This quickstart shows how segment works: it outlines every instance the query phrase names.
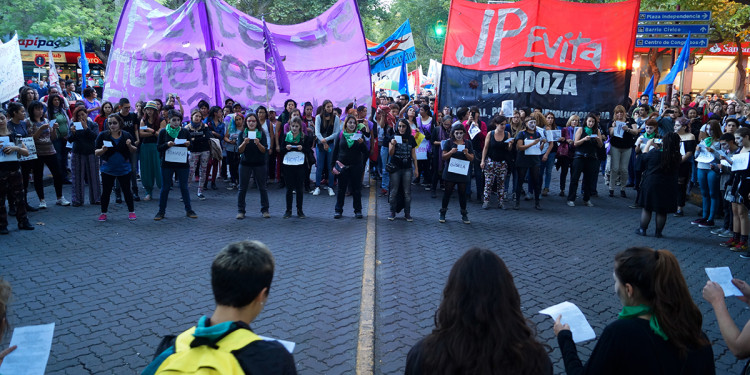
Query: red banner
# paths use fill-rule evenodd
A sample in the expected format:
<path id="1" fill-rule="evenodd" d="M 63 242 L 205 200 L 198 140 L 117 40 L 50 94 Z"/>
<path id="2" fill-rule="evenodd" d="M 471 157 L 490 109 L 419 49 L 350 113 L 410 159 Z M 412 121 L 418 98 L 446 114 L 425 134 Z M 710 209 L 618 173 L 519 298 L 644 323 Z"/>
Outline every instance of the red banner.
<path id="1" fill-rule="evenodd" d="M 72 52 L 65 52 L 65 56 L 68 64 L 78 64 L 78 60 L 80 57 L 80 53 Z M 90 53 L 86 52 L 86 57 L 90 65 L 97 64 L 104 65 L 101 59 L 99 59 L 94 53 Z"/>
<path id="2" fill-rule="evenodd" d="M 498 4 L 475 3 L 465 0 L 452 0 L 442 64 L 475 70 L 488 71 L 497 71 L 516 67 L 529 66 L 556 70 L 612 72 L 631 70 L 636 26 L 640 0 L 635 0 L 606 4 L 589 4 L 558 0 L 522 0 L 514 3 Z"/>

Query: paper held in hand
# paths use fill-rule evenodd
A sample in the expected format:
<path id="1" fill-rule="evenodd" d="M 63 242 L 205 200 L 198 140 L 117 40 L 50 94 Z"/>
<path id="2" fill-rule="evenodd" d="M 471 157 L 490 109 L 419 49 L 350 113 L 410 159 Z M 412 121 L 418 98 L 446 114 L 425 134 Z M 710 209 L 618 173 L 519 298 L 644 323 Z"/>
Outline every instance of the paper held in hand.
<path id="1" fill-rule="evenodd" d="M 540 145 L 541 142 L 539 142 L 530 147 L 525 150 L 525 155 L 541 155 L 542 151 Z M 524 145 L 529 145 L 535 142 L 536 142 L 536 140 L 530 139 L 525 139 L 524 141 Z"/>
<path id="2" fill-rule="evenodd" d="M 5 357 L 0 368 L 0 374 L 13 374 L 40 375 L 44 374 L 49 357 L 54 331 L 55 323 L 39 325 L 19 327 L 14 330 L 10 343 L 10 347 L 16 345 L 16 349 Z"/>
<path id="3" fill-rule="evenodd" d="M 417 160 L 427 160 L 428 156 L 428 151 L 430 146 L 429 141 L 425 140 L 423 140 L 417 148 L 415 152 Z"/>
<path id="4" fill-rule="evenodd" d="M 559 140 L 562 136 L 562 134 L 561 130 L 547 130 L 546 129 L 545 134 L 546 139 L 550 142 L 555 142 Z"/>
<path id="5" fill-rule="evenodd" d="M 395 135 L 394 138 L 395 139 L 397 144 L 401 144 L 402 142 L 402 136 L 398 135 Z"/>
<path id="6" fill-rule="evenodd" d="M 459 152 L 463 152 L 464 148 L 465 150 L 465 145 L 461 144 L 459 145 L 457 145 L 457 151 Z"/>
<path id="7" fill-rule="evenodd" d="M 15 144 L 10 141 L 10 137 L 5 136 L 0 138 L 0 162 L 7 162 L 18 161 L 18 155 L 15 151 L 7 154 L 1 150 L 6 148 L 15 146 Z"/>
<path id="8" fill-rule="evenodd" d="M 174 139 L 174 141 L 173 141 L 175 145 L 182 145 L 186 143 L 187 141 L 187 139 L 183 139 L 177 138 L 178 139 Z"/>
<path id="9" fill-rule="evenodd" d="M 468 172 L 470 164 L 469 160 L 463 160 L 455 158 L 451 158 L 449 162 L 448 172 L 461 175 L 468 175 Z"/>
<path id="10" fill-rule="evenodd" d="M 188 155 L 188 149 L 185 147 L 169 147 L 165 152 L 165 162 L 180 163 L 187 163 Z"/>
<path id="11" fill-rule="evenodd" d="M 540 311 L 539 313 L 550 316 L 555 321 L 559 315 L 562 315 L 561 322 L 563 324 L 568 324 L 572 333 L 573 339 L 575 343 L 578 343 L 596 338 L 596 335 L 594 331 L 579 308 L 574 304 L 566 301 L 559 304 L 552 306 Z"/>
<path id="12" fill-rule="evenodd" d="M 513 117 L 514 101 L 512 100 L 503 100 L 501 106 L 503 115 L 509 119 Z"/>
<path id="13" fill-rule="evenodd" d="M 472 124 L 472 126 L 470 127 L 468 132 L 471 140 L 472 139 L 473 140 L 477 134 L 479 134 L 481 130 L 480 129 L 476 124 Z"/>
<path id="14" fill-rule="evenodd" d="M 733 155 L 732 160 L 732 171 L 740 171 L 748 169 L 748 163 L 750 160 L 750 153 L 742 152 L 741 153 Z"/>
<path id="15" fill-rule="evenodd" d="M 303 153 L 302 152 L 294 151 L 289 151 L 291 152 L 287 152 L 283 159 L 283 164 L 286 165 L 294 166 L 301 165 L 304 163 L 305 157 Z"/>
<path id="16" fill-rule="evenodd" d="M 256 132 L 254 131 L 250 131 L 246 134 L 248 135 L 247 138 L 251 140 L 257 139 L 256 138 Z"/>
<path id="17" fill-rule="evenodd" d="M 719 284 L 722 288 L 724 292 L 724 297 L 735 296 L 743 296 L 742 292 L 730 281 L 733 279 L 731 271 L 729 267 L 717 267 L 715 268 L 705 268 L 705 272 L 706 272 L 710 280 L 715 282 Z"/>
<path id="18" fill-rule="evenodd" d="M 20 156 L 18 161 L 24 161 L 33 160 L 37 159 L 37 155 L 36 144 L 33 137 L 25 137 L 21 139 L 28 152 L 28 156 Z"/>
<path id="19" fill-rule="evenodd" d="M 286 350 L 291 354 L 293 354 L 293 351 L 296 345 L 296 343 L 289 341 L 268 337 L 266 336 L 258 335 L 259 338 L 265 341 L 276 341 L 283 345 Z"/>
<path id="20" fill-rule="evenodd" d="M 353 133 L 350 139 L 354 141 L 356 141 L 362 138 L 362 134 L 360 133 Z"/>
<path id="21" fill-rule="evenodd" d="M 619 121 L 615 121 L 615 127 L 613 131 L 613 136 L 620 138 L 623 138 L 624 134 L 624 130 L 627 125 L 627 123 Z"/>
<path id="22" fill-rule="evenodd" d="M 704 148 L 700 148 L 699 151 L 698 155 L 696 156 L 695 160 L 700 163 L 710 163 L 714 161 L 714 155 Z"/>
<path id="23" fill-rule="evenodd" d="M 113 145 L 112 142 L 107 140 L 103 140 L 103 146 L 106 147 L 110 148 L 114 146 Z"/>
<path id="24" fill-rule="evenodd" d="M 75 130 L 83 130 L 83 126 L 81 122 L 74 122 L 73 125 Z"/>

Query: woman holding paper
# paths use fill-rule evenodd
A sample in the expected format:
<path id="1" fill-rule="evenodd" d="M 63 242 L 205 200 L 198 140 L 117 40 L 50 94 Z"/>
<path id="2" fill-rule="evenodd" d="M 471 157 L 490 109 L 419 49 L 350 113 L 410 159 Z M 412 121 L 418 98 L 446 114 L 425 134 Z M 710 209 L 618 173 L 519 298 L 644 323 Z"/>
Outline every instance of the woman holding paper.
<path id="1" fill-rule="evenodd" d="M 72 195 L 72 206 L 82 206 L 85 195 L 85 179 L 88 179 L 90 204 L 100 205 L 100 197 L 101 191 L 99 177 L 98 173 L 99 169 L 99 161 L 95 154 L 95 143 L 98 133 L 98 127 L 89 117 L 85 106 L 78 106 L 74 111 L 74 125 L 70 129 L 69 142 L 73 143 L 71 163 L 73 176 Z"/>
<path id="2" fill-rule="evenodd" d="M 267 190 L 268 162 L 266 134 L 259 127 L 259 118 L 254 114 L 248 114 L 246 118 L 246 131 L 240 134 L 238 141 L 238 151 L 240 155 L 238 201 L 238 212 L 236 219 L 241 220 L 245 218 L 246 210 L 246 205 L 245 201 L 250 177 L 252 175 L 260 193 L 261 213 L 264 218 L 270 218 L 268 197 Z"/>
<path id="3" fill-rule="evenodd" d="M 451 128 L 450 139 L 447 140 L 442 147 L 442 159 L 446 163 L 443 173 L 443 180 L 445 185 L 445 189 L 442 200 L 442 206 L 440 211 L 439 222 L 444 224 L 449 202 L 454 189 L 457 188 L 460 208 L 463 223 L 470 224 L 466 207 L 467 196 L 466 193 L 466 188 L 469 181 L 469 174 L 470 164 L 475 158 L 471 143 L 465 140 L 466 133 L 462 124 L 458 123 Z"/>
<path id="4" fill-rule="evenodd" d="M 603 147 L 602 136 L 595 116 L 589 114 L 585 119 L 584 126 L 579 127 L 576 131 L 574 141 L 575 150 L 573 162 L 573 170 L 569 188 L 567 205 L 571 207 L 575 206 L 576 195 L 581 174 L 583 174 L 583 201 L 586 206 L 592 207 L 594 203 L 590 202 L 592 181 L 596 179 L 598 171 L 599 163 L 597 156 L 598 149 Z"/>
<path id="5" fill-rule="evenodd" d="M 31 170 L 35 181 L 34 185 L 36 193 L 40 201 L 39 206 L 40 209 L 46 209 L 47 205 L 45 199 L 43 181 L 44 166 L 46 165 L 52 175 L 54 187 L 57 199 L 56 205 L 67 206 L 71 205 L 63 195 L 63 175 L 59 168 L 55 148 L 53 144 L 57 137 L 57 133 L 51 127 L 49 122 L 44 115 L 44 105 L 39 101 L 32 101 L 28 107 L 29 117 L 27 124 L 27 130 L 29 135 L 33 137 L 36 150 L 37 159 L 31 161 Z"/>
<path id="6" fill-rule="evenodd" d="M 738 328 L 734 320 L 728 311 L 725 300 L 725 292 L 719 283 L 712 281 L 708 281 L 702 291 L 703 298 L 710 303 L 714 311 L 722 337 L 731 353 L 739 359 L 746 359 L 750 357 L 750 322 L 749 320 L 741 330 Z M 736 297 L 741 301 L 750 305 L 750 285 L 740 279 L 735 278 L 730 281 L 740 291 L 742 295 Z M 745 374 L 750 364 L 746 364 L 742 374 Z"/>
<path id="7" fill-rule="evenodd" d="M 359 219 L 363 218 L 362 212 L 361 195 L 362 175 L 363 161 L 368 155 L 368 151 L 361 133 L 357 130 L 358 125 L 354 116 L 348 115 L 344 122 L 344 129 L 339 133 L 334 135 L 335 139 L 331 159 L 333 166 L 329 180 L 332 180 L 334 174 L 338 174 L 338 195 L 336 201 L 334 218 L 338 219 L 342 217 L 344 204 L 347 188 L 351 191 L 352 195 L 355 217 Z"/>
<path id="8" fill-rule="evenodd" d="M 732 217 L 732 227 L 733 237 L 721 245 L 730 247 L 731 251 L 738 252 L 742 252 L 741 257 L 746 258 L 750 258 L 748 251 L 748 234 L 750 231 L 750 217 L 748 217 L 748 206 L 750 206 L 750 170 L 748 167 L 748 162 L 750 154 L 750 129 L 746 128 L 740 128 L 734 133 L 735 143 L 740 147 L 732 156 L 730 162 L 732 166 L 731 170 L 729 198 L 727 200 L 731 201 Z"/>
<path id="9" fill-rule="evenodd" d="M 304 187 L 306 176 L 306 156 L 311 152 L 312 144 L 314 138 L 306 134 L 306 129 L 303 130 L 302 118 L 298 116 L 293 116 L 289 122 L 289 130 L 281 140 L 280 151 L 282 158 L 283 168 L 283 172 L 286 188 L 286 210 L 283 218 L 290 218 L 292 214 L 292 201 L 296 194 L 297 217 L 304 218 L 303 206 Z"/>
<path id="10" fill-rule="evenodd" d="M 719 207 L 721 197 L 720 194 L 720 177 L 719 170 L 716 166 L 720 164 L 719 159 L 719 155 L 714 148 L 719 147 L 719 139 L 722 133 L 720 124 L 718 120 L 710 120 L 704 128 L 707 136 L 700 141 L 696 150 L 696 155 L 698 178 L 700 188 L 702 196 L 702 217 L 692 221 L 691 224 L 706 228 L 715 226 L 714 217 Z"/>
<path id="11" fill-rule="evenodd" d="M 435 316 L 435 327 L 430 334 L 415 344 L 407 354 L 405 375 L 438 374 L 553 374 L 553 368 L 545 347 L 537 339 L 533 329 L 521 310 L 521 300 L 511 274 L 502 259 L 487 249 L 471 248 L 452 267 L 443 292 L 443 298 Z"/>
<path id="12" fill-rule="evenodd" d="M 568 120 L 565 127 L 561 131 L 563 139 L 558 148 L 557 158 L 560 168 L 560 176 L 559 180 L 560 186 L 560 191 L 559 196 L 563 197 L 567 196 L 565 189 L 567 177 L 570 171 L 572 175 L 572 162 L 575 149 L 573 145 L 575 138 L 575 133 L 577 128 L 580 124 L 580 117 L 576 115 L 571 115 Z"/>
<path id="13" fill-rule="evenodd" d="M 677 260 L 669 250 L 655 250 L 648 248 L 632 247 L 615 255 L 614 288 L 623 306 L 618 320 L 605 327 L 585 366 L 579 358 L 569 325 L 562 323 L 559 316 L 554 325 L 554 332 L 561 350 L 567 374 L 715 374 L 712 346 L 702 330 L 702 314 L 693 301 Z"/>
<path id="14" fill-rule="evenodd" d="M 680 153 L 680 136 L 675 133 L 668 133 L 661 144 L 657 144 L 646 154 L 641 158 L 641 167 L 643 171 L 643 178 L 638 204 L 642 209 L 639 229 L 635 233 L 645 237 L 653 213 L 656 212 L 655 237 L 660 238 L 666 223 L 667 214 L 676 211 L 678 202 L 677 193 L 678 187 L 677 183 L 679 167 L 683 157 Z"/>
<path id="15" fill-rule="evenodd" d="M 488 134 L 485 140 L 480 165 L 484 172 L 485 180 L 482 209 L 488 209 L 493 189 L 497 190 L 498 208 L 504 209 L 504 192 L 505 180 L 508 169 L 507 161 L 510 150 L 512 139 L 504 127 L 499 126 Z"/>
<path id="16" fill-rule="evenodd" d="M 413 219 L 410 214 L 411 192 L 411 185 L 412 177 L 415 173 L 419 177 L 419 169 L 416 157 L 416 151 L 417 144 L 410 129 L 410 124 L 407 119 L 402 119 L 398 121 L 396 133 L 389 142 L 389 157 L 390 163 L 397 168 L 390 173 L 391 186 L 389 199 L 390 211 L 389 220 L 395 220 L 396 212 L 401 210 L 398 207 L 402 198 L 403 207 L 406 221 L 411 222 Z"/>
<path id="17" fill-rule="evenodd" d="M 189 172 L 188 155 L 187 149 L 190 145 L 190 132 L 181 126 L 183 117 L 182 113 L 173 110 L 168 113 L 169 123 L 165 130 L 159 133 L 157 145 L 157 149 L 160 155 L 161 163 L 160 169 L 162 178 L 164 185 L 160 192 L 159 207 L 159 211 L 153 219 L 157 221 L 164 219 L 169 193 L 173 183 L 173 175 L 177 177 L 179 184 L 181 194 L 187 217 L 192 218 L 197 218 L 197 214 L 192 210 L 188 187 Z"/>
<path id="18" fill-rule="evenodd" d="M 541 177 L 540 170 L 542 150 L 546 142 L 540 131 L 537 128 L 537 120 L 530 116 L 525 125 L 525 130 L 519 132 L 515 137 L 515 146 L 517 151 L 516 162 L 516 174 L 515 201 L 514 210 L 520 209 L 520 202 L 523 183 L 528 172 L 529 178 L 529 190 L 534 190 L 535 205 L 535 209 L 541 210 L 540 201 L 541 186 L 542 182 Z"/>
<path id="19" fill-rule="evenodd" d="M 625 187 L 627 183 L 628 173 L 628 166 L 633 148 L 639 132 L 637 125 L 634 120 L 626 116 L 626 110 L 623 106 L 619 105 L 614 108 L 614 120 L 609 130 L 610 139 L 609 168 L 610 173 L 609 184 L 609 196 L 614 198 L 614 189 L 619 183 L 620 189 L 620 197 L 627 198 Z"/>
<path id="20" fill-rule="evenodd" d="M 677 210 L 674 216 L 684 216 L 683 209 L 685 205 L 687 197 L 687 187 L 690 180 L 694 161 L 693 157 L 697 142 L 695 136 L 689 130 L 689 120 L 682 118 L 675 120 L 674 130 L 679 135 L 681 144 L 680 145 L 681 161 L 678 173 L 678 183 Z"/>
<path id="21" fill-rule="evenodd" d="M 100 171 L 102 183 L 101 212 L 98 221 L 106 221 L 110 197 L 116 180 L 119 181 L 128 209 L 128 219 L 132 221 L 137 219 L 134 210 L 134 201 L 132 192 L 130 188 L 130 174 L 132 173 L 130 160 L 136 151 L 135 140 L 131 134 L 122 130 L 123 120 L 119 114 L 110 114 L 106 120 L 106 124 L 109 129 L 99 134 L 96 140 L 96 146 L 95 155 L 101 159 Z"/>
<path id="22" fill-rule="evenodd" d="M 56 152 L 56 156 L 58 164 L 58 169 L 63 176 L 65 185 L 73 182 L 67 179 L 67 172 L 69 149 L 66 147 L 67 143 L 67 137 L 69 132 L 70 118 L 70 112 L 69 107 L 65 105 L 63 97 L 59 95 L 50 95 L 48 99 L 47 116 L 54 132 L 55 136 L 52 142 Z"/>
<path id="23" fill-rule="evenodd" d="M 6 113 L 0 108 L 0 151 L 4 155 L 0 155 L 0 235 L 8 234 L 8 213 L 6 210 L 5 201 L 7 197 L 9 208 L 15 208 L 15 214 L 19 230 L 34 230 L 27 217 L 27 212 L 26 208 L 22 177 L 18 155 L 24 156 L 28 156 L 28 151 L 23 143 L 18 139 L 15 131 L 9 128 Z"/>
<path id="24" fill-rule="evenodd" d="M 189 148 L 190 154 L 190 169 L 189 176 L 192 177 L 196 174 L 196 165 L 198 165 L 199 182 L 197 189 L 197 197 L 201 200 L 206 199 L 202 189 L 207 180 L 207 168 L 208 162 L 211 156 L 210 151 L 210 144 L 211 132 L 208 126 L 201 121 L 201 112 L 197 109 L 191 110 L 191 122 L 186 128 L 190 134 L 190 144 Z"/>
<path id="25" fill-rule="evenodd" d="M 145 106 L 144 111 L 144 115 L 141 120 L 139 132 L 139 138 L 141 142 L 140 154 L 141 179 L 146 195 L 143 201 L 151 201 L 154 183 L 161 189 L 162 185 L 159 157 L 157 146 L 158 136 L 160 129 L 159 115 L 156 101 L 149 101 Z"/>
<path id="26" fill-rule="evenodd" d="M 648 152 L 650 144 L 653 144 L 652 140 L 660 138 L 657 131 L 658 124 L 653 115 L 644 122 L 644 133 L 640 135 L 635 144 L 635 164 L 634 169 L 635 173 L 634 182 L 636 193 L 637 191 L 635 202 L 630 208 L 641 208 L 638 204 L 639 198 L 641 191 L 640 187 L 642 178 L 643 170 L 641 167 L 641 162 L 642 156 Z"/>

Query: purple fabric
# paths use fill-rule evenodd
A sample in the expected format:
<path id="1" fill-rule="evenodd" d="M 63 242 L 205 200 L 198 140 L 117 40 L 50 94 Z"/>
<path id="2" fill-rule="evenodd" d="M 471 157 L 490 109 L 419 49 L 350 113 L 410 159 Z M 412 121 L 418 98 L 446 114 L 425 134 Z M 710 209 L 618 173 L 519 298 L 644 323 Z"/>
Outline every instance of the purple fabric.
<path id="1" fill-rule="evenodd" d="M 169 93 L 179 94 L 186 108 L 194 108 L 201 99 L 220 106 L 228 96 L 245 107 L 270 104 L 273 108 L 281 108 L 285 100 L 291 98 L 299 102 L 310 101 L 316 106 L 326 99 L 332 100 L 335 106 L 344 107 L 355 98 L 358 102 L 369 103 L 371 99 L 371 84 L 365 39 L 357 6 L 354 0 L 340 0 L 325 12 L 314 19 L 297 25 L 268 25 L 280 55 L 285 56 L 284 65 L 291 84 L 288 94 L 277 92 L 272 70 L 266 68 L 263 46 L 263 25 L 261 21 L 243 14 L 221 0 L 202 0 L 190 1 L 173 11 L 152 0 L 128 0 L 124 6 L 112 45 L 103 98 L 110 101 L 125 97 L 133 101 L 167 97 Z"/>
<path id="2" fill-rule="evenodd" d="M 273 66 L 276 78 L 276 82 L 280 93 L 289 93 L 290 85 L 289 78 L 284 67 L 282 59 L 279 54 L 277 47 L 272 34 L 268 29 L 267 24 L 263 18 L 263 33 L 264 47 L 265 61 L 267 65 Z"/>

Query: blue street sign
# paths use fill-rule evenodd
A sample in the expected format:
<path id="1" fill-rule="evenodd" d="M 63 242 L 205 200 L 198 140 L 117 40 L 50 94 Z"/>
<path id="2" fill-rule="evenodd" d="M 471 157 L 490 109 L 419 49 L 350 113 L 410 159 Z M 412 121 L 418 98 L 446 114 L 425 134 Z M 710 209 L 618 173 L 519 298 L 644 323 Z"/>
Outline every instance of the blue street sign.
<path id="1" fill-rule="evenodd" d="M 709 25 L 707 24 L 689 25 L 682 24 L 678 25 L 637 25 L 637 34 L 686 34 L 691 33 L 694 35 L 705 34 L 709 34 Z"/>
<path id="2" fill-rule="evenodd" d="M 682 48 L 685 42 L 686 38 L 636 38 L 636 47 L 651 48 Z M 690 43 L 691 48 L 704 48 L 708 46 L 708 38 L 701 38 L 695 39 L 691 38 Z"/>
<path id="3" fill-rule="evenodd" d="M 675 11 L 673 12 L 639 12 L 639 22 L 654 21 L 708 21 L 711 19 L 712 11 Z"/>

